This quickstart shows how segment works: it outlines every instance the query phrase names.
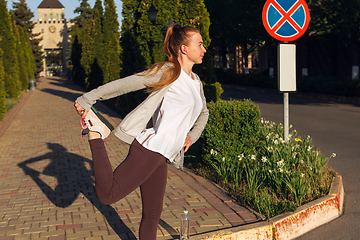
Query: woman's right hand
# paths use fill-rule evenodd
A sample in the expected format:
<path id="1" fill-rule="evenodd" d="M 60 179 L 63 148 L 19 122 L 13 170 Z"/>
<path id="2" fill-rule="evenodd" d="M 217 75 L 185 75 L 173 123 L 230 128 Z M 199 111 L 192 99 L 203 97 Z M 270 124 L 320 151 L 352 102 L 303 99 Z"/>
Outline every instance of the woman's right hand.
<path id="1" fill-rule="evenodd" d="M 77 101 L 76 99 L 74 106 L 79 115 L 83 118 L 85 118 L 86 114 L 87 116 L 88 111 L 87 111 L 82 107 L 81 106 Z"/>

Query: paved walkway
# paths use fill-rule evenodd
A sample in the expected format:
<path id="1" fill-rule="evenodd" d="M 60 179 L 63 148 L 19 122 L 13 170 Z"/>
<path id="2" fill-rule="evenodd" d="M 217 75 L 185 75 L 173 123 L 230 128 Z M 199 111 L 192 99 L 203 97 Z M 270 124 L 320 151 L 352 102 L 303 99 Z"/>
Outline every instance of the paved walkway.
<path id="1" fill-rule="evenodd" d="M 139 188 L 125 198 L 112 205 L 105 205 L 99 202 L 95 196 L 91 154 L 87 139 L 79 137 L 80 128 L 79 117 L 74 110 L 73 102 L 83 92 L 80 88 L 57 77 L 42 79 L 37 90 L 27 92 L 20 103 L 12 110 L 0 124 L 0 240 L 35 239 L 53 240 L 72 239 L 100 240 L 117 239 L 137 239 L 139 223 L 141 218 L 141 201 Z M 164 209 L 158 227 L 158 239 L 177 239 L 181 215 L 184 209 L 189 210 L 191 221 L 191 235 L 200 237 L 209 232 L 215 233 L 220 229 L 230 229 L 236 226 L 244 225 L 258 221 L 252 213 L 237 204 L 211 183 L 187 170 L 181 171 L 169 165 L 167 186 L 164 201 Z M 105 142 L 113 167 L 117 166 L 127 155 L 128 146 L 112 135 Z M 103 105 L 99 105 L 100 111 L 116 126 L 120 121 L 120 117 Z"/>

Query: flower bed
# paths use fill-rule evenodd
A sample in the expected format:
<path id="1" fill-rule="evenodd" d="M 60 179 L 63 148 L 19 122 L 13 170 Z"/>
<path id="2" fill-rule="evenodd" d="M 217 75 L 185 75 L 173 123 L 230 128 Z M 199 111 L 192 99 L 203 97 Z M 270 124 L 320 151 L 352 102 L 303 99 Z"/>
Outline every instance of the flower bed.
<path id="1" fill-rule="evenodd" d="M 302 140 L 294 129 L 290 134 L 288 145 L 283 139 L 283 126 L 260 118 L 260 112 L 258 107 L 248 100 L 208 103 L 210 114 L 209 121 L 200 140 L 201 157 L 202 161 L 196 162 L 190 158 L 190 167 L 195 168 L 201 175 L 214 181 L 227 190 L 238 201 L 249 206 L 262 215 L 268 218 L 290 211 L 294 211 L 299 206 L 325 195 L 329 192 L 332 179 L 335 173 L 328 168 L 327 163 L 329 159 L 323 156 L 318 149 L 312 145 L 310 135 Z M 330 158 L 336 155 L 332 154 Z"/>

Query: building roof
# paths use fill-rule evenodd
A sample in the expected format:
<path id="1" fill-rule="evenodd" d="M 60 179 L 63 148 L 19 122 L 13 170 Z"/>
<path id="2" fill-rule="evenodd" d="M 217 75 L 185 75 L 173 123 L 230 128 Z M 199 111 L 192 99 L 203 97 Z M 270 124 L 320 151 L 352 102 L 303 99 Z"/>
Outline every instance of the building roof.
<path id="1" fill-rule="evenodd" d="M 37 7 L 40 8 L 64 8 L 64 6 L 57 0 L 43 0 L 39 6 Z"/>

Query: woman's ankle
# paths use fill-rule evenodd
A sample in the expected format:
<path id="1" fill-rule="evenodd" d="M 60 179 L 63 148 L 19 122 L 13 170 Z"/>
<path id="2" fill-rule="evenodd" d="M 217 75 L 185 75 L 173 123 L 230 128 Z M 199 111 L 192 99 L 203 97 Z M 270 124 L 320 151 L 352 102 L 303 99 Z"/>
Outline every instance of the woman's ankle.
<path id="1" fill-rule="evenodd" d="M 101 140 L 101 135 L 97 132 L 89 131 L 88 135 L 88 139 L 91 140 L 100 138 Z"/>

